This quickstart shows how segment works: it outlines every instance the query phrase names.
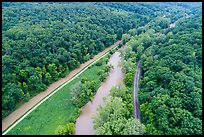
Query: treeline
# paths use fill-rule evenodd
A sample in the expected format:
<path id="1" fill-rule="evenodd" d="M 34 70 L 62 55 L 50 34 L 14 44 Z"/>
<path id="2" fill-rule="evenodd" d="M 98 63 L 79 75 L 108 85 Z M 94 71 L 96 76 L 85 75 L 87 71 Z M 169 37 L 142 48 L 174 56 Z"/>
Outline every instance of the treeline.
<path id="1" fill-rule="evenodd" d="M 162 135 L 160 134 L 172 135 L 176 134 L 180 135 L 184 134 L 189 135 L 202 135 L 202 84 L 201 80 L 202 76 L 202 29 L 201 4 L 200 9 L 196 12 L 190 17 L 178 22 L 175 28 L 171 28 L 164 31 L 164 33 L 158 33 L 153 29 L 149 29 L 145 32 L 134 36 L 130 33 L 123 35 L 123 39 L 127 41 L 126 46 L 122 52 L 123 58 L 122 64 L 123 70 L 126 74 L 125 83 L 133 86 L 134 75 L 138 61 L 141 61 L 142 67 L 139 88 L 139 98 L 142 122 L 145 126 L 145 134 L 150 135 L 155 134 Z"/>
<path id="2" fill-rule="evenodd" d="M 82 63 L 88 60 L 98 53 L 118 40 L 121 39 L 123 33 L 127 32 L 130 29 L 142 24 L 143 17 L 136 14 L 103 6 L 99 6 L 93 3 L 24 3 L 3 3 L 2 6 L 2 81 L 2 119 L 15 109 L 16 104 L 27 101 L 33 96 L 42 91 L 46 90 L 49 85 L 55 81 L 69 74 L 69 72 L 75 69 Z"/>

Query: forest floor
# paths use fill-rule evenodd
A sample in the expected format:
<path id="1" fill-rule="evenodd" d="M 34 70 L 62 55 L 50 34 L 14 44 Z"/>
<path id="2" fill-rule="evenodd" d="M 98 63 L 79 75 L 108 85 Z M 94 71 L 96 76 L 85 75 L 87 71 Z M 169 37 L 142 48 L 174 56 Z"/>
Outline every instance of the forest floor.
<path id="1" fill-rule="evenodd" d="M 2 132 L 10 126 L 23 115 L 26 113 L 27 116 L 29 112 L 30 114 L 32 111 L 29 111 L 30 109 L 31 109 L 42 100 L 45 101 L 46 96 L 49 96 L 50 98 L 49 94 L 50 94 L 56 89 L 64 83 L 71 79 L 74 76 L 80 72 L 84 70 L 83 69 L 89 66 L 93 62 L 102 56 L 107 52 L 116 46 L 122 41 L 120 40 L 118 41 L 101 52 L 94 56 L 94 58 L 82 64 L 77 68 L 71 72 L 70 71 L 69 75 L 64 78 L 62 78 L 59 80 L 53 83 L 44 91 L 40 93 L 34 97 L 17 109 L 8 116 L 2 121 Z"/>

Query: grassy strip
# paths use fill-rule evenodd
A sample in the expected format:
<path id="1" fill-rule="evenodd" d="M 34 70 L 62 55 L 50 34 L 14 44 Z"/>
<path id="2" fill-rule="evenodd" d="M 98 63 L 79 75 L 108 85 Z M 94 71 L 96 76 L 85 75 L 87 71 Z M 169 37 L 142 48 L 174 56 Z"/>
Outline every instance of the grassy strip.
<path id="1" fill-rule="evenodd" d="M 61 89 L 60 88 L 60 92 L 58 92 L 46 101 L 41 104 L 43 105 L 40 106 L 24 119 L 14 128 L 10 131 L 9 130 L 8 134 L 54 134 L 55 128 L 59 125 L 63 125 L 68 121 L 70 121 L 77 112 L 78 110 L 71 104 L 70 99 L 70 92 L 72 88 L 81 78 L 85 76 L 86 77 L 90 80 L 94 80 L 97 81 L 98 85 L 97 84 L 98 88 L 100 86 L 100 82 L 98 77 L 97 75 L 97 71 L 103 66 L 92 66 L 91 68 L 86 70 L 75 79 Z M 103 63 L 104 67 L 105 63 Z M 68 98 L 63 98 L 66 97 Z M 52 109 L 55 108 L 54 110 Z"/>
<path id="2" fill-rule="evenodd" d="M 97 71 L 100 69 L 101 65 L 100 67 L 96 66 L 92 66 L 91 68 L 86 70 L 75 79 L 66 85 L 57 92 L 50 98 L 48 99 L 44 102 L 30 114 L 11 130 L 8 134 L 54 134 L 55 129 L 60 125 L 64 125 L 69 121 L 71 120 L 73 115 L 75 114 L 78 109 L 74 108 L 76 107 L 71 104 L 70 98 L 70 94 L 71 90 L 77 82 L 81 80 L 81 78 L 85 76 L 86 77 L 90 80 L 94 80 L 98 83 L 101 83 L 100 82 L 97 76 Z M 105 65 L 105 63 L 102 64 Z"/>

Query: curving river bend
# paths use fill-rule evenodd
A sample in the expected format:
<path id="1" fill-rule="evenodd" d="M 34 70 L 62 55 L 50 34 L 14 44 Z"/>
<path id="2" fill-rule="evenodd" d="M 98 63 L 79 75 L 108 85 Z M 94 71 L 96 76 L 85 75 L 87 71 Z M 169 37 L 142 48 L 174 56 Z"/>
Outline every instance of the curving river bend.
<path id="1" fill-rule="evenodd" d="M 84 107 L 83 105 L 82 111 L 80 115 L 77 119 L 76 121 L 75 128 L 76 128 L 75 135 L 94 135 L 95 133 L 94 129 L 93 128 L 92 118 L 93 114 L 95 114 L 97 109 L 99 105 L 104 105 L 103 97 L 107 96 L 109 93 L 110 89 L 114 86 L 118 85 L 119 83 L 123 81 L 124 75 L 121 70 L 121 69 L 118 65 L 118 64 L 120 60 L 120 54 L 119 52 L 115 52 L 111 57 L 108 63 L 108 64 L 112 64 L 114 67 L 114 69 L 111 69 L 110 73 L 105 82 L 102 82 L 100 87 L 96 93 L 92 102 L 90 100 Z"/>

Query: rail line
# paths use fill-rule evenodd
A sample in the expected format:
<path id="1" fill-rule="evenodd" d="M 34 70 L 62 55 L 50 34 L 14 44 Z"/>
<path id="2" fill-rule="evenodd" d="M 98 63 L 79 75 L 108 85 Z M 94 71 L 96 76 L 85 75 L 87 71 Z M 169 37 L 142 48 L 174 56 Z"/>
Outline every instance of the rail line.
<path id="1" fill-rule="evenodd" d="M 137 68 L 134 80 L 134 91 L 133 96 L 134 110 L 134 117 L 140 121 L 141 121 L 140 112 L 140 107 L 138 97 L 138 87 L 139 83 L 138 85 L 139 79 L 141 65 L 139 61 Z"/>

